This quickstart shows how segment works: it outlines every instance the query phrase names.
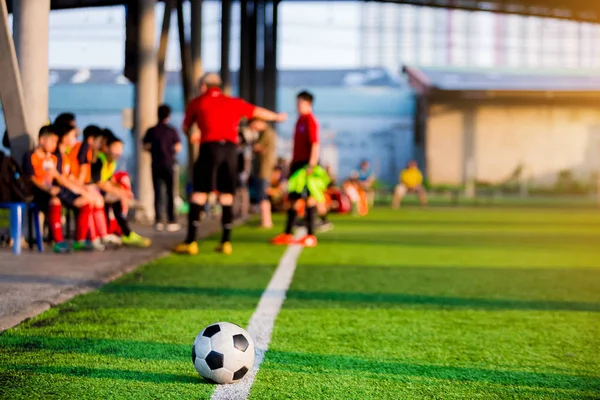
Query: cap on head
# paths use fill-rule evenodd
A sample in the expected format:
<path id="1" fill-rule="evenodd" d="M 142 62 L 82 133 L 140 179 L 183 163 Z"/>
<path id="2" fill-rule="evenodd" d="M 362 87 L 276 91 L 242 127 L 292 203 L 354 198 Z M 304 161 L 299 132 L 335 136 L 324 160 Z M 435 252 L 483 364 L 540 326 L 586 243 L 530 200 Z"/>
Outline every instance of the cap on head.
<path id="1" fill-rule="evenodd" d="M 200 83 L 200 87 L 205 86 L 208 88 L 217 88 L 221 87 L 222 83 L 221 79 L 219 75 L 215 73 L 207 73 L 201 78 Z"/>

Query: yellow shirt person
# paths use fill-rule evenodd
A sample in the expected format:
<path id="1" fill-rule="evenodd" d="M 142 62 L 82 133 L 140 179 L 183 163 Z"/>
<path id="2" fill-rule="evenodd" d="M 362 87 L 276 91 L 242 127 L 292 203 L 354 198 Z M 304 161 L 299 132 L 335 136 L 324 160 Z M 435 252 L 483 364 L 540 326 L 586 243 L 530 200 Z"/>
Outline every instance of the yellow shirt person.
<path id="1" fill-rule="evenodd" d="M 409 191 L 417 194 L 422 205 L 427 204 L 427 195 L 424 187 L 422 186 L 423 182 L 423 176 L 417 165 L 416 161 L 410 161 L 406 169 L 402 170 L 399 177 L 399 184 L 396 186 L 392 202 L 392 208 L 396 209 L 400 207 L 401 200 Z"/>
<path id="2" fill-rule="evenodd" d="M 400 175 L 399 182 L 405 185 L 408 189 L 412 189 L 418 186 L 422 185 L 423 177 L 421 172 L 416 165 L 411 167 L 410 167 L 403 170 Z"/>

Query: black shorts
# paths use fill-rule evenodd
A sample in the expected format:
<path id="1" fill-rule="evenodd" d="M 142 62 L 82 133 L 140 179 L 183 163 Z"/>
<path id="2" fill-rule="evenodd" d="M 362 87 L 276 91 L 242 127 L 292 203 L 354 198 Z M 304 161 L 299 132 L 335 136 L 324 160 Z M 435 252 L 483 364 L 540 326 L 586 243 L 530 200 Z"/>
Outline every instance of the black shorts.
<path id="1" fill-rule="evenodd" d="M 47 192 L 40 189 L 36 186 L 33 189 L 34 198 L 34 202 L 38 209 L 45 213 L 49 210 L 48 209 L 51 199 L 51 195 Z"/>
<path id="2" fill-rule="evenodd" d="M 58 197 L 62 204 L 66 207 L 71 208 L 75 208 L 74 204 L 76 200 L 77 199 L 82 195 L 78 194 L 77 194 L 65 188 L 61 188 L 61 189 L 57 197 Z"/>
<path id="3" fill-rule="evenodd" d="M 295 172 L 303 168 L 308 165 L 308 160 L 306 161 L 298 161 L 292 162 L 289 169 L 289 173 L 288 178 L 292 176 Z"/>
<path id="4" fill-rule="evenodd" d="M 200 193 L 209 193 L 215 191 L 225 194 L 235 194 L 236 188 L 238 170 L 238 158 L 237 145 L 232 142 L 210 142 L 202 144 L 200 147 L 199 155 L 194 167 L 194 173 L 193 192 Z"/>
<path id="5" fill-rule="evenodd" d="M 307 166 L 308 165 L 308 161 L 297 161 L 291 163 L 288 178 L 292 176 L 295 172 Z M 310 196 L 310 192 L 309 192 L 308 188 L 304 188 L 303 192 L 301 193 L 297 193 L 293 192 L 289 193 L 289 198 L 292 202 L 301 198 L 306 198 Z"/>

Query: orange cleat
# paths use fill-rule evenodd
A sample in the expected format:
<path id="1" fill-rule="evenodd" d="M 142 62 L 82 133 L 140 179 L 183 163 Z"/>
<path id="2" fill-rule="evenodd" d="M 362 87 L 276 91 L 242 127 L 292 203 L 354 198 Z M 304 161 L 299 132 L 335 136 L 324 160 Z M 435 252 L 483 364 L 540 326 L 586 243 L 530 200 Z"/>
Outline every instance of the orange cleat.
<path id="1" fill-rule="evenodd" d="M 307 247 L 316 247 L 318 242 L 316 236 L 312 235 L 307 235 L 298 240 L 293 242 L 293 244 L 302 246 Z"/>
<path id="2" fill-rule="evenodd" d="M 276 237 L 271 240 L 271 244 L 276 245 L 288 245 L 294 242 L 294 238 L 291 234 L 287 234 L 283 233 L 276 236 Z"/>

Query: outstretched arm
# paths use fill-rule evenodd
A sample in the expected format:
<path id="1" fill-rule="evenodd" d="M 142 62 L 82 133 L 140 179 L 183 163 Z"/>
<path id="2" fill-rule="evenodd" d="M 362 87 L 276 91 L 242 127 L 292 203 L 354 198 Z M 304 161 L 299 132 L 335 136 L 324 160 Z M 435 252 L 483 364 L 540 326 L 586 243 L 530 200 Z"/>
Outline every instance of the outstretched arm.
<path id="1" fill-rule="evenodd" d="M 255 107 L 253 112 L 252 117 L 266 121 L 275 122 L 284 122 L 287 118 L 287 113 L 276 113 L 261 107 Z"/>

